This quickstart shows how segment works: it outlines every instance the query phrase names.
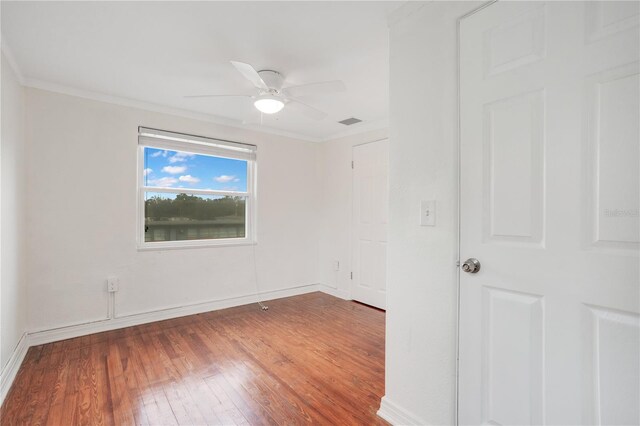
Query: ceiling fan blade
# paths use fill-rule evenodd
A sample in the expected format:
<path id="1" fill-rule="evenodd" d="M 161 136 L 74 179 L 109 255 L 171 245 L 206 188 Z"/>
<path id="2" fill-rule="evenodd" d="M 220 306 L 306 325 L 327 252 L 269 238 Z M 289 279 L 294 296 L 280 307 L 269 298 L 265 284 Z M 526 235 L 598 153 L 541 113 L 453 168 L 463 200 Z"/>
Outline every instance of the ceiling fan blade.
<path id="1" fill-rule="evenodd" d="M 187 98 L 202 98 L 223 97 L 237 97 L 246 98 L 250 98 L 253 96 L 247 95 L 234 95 L 214 94 L 205 94 L 203 95 L 187 95 L 182 97 Z"/>
<path id="2" fill-rule="evenodd" d="M 341 92 L 347 91 L 344 83 L 338 79 L 334 81 L 330 81 L 313 83 L 288 87 L 283 89 L 282 92 L 287 96 L 296 97 L 310 95 Z"/>
<path id="3" fill-rule="evenodd" d="M 296 99 L 289 98 L 290 102 L 287 104 L 287 108 L 293 107 L 293 109 L 298 111 L 311 119 L 320 120 L 324 119 L 328 114 L 324 112 L 302 102 Z"/>
<path id="4" fill-rule="evenodd" d="M 258 73 L 251 65 L 242 62 L 230 61 L 238 71 L 256 87 L 263 90 L 268 90 L 269 88 L 263 80 Z"/>

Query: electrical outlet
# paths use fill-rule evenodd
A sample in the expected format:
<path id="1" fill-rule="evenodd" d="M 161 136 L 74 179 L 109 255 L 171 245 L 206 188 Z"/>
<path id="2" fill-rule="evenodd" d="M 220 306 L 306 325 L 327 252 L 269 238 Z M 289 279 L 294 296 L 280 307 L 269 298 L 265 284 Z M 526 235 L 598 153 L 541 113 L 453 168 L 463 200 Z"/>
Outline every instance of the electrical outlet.
<path id="1" fill-rule="evenodd" d="M 116 277 L 108 277 L 107 280 L 107 291 L 110 292 L 117 292 L 119 289 L 119 279 Z"/>
<path id="2" fill-rule="evenodd" d="M 337 260 L 336 259 L 333 263 L 333 267 L 334 271 L 339 271 L 340 269 L 340 262 Z"/>
<path id="3" fill-rule="evenodd" d="M 430 200 L 428 201 L 421 201 L 420 208 L 420 220 L 419 222 L 420 226 L 435 226 L 436 200 Z"/>

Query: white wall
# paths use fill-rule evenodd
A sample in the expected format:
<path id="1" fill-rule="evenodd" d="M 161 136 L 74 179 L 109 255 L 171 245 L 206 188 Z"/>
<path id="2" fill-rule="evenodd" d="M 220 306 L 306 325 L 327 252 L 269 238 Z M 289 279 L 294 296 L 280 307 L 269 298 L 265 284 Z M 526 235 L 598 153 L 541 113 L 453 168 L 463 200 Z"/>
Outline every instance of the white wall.
<path id="1" fill-rule="evenodd" d="M 255 288 L 251 246 L 205 248 L 142 252 L 136 251 L 136 168 L 137 126 L 142 126 L 258 144 L 258 244 L 256 248 L 260 286 L 263 291 L 283 289 L 317 283 L 319 188 L 316 157 L 319 145 L 292 139 L 222 126 L 210 123 L 33 89 L 27 89 L 27 137 L 30 148 L 28 211 L 29 233 L 29 325 L 31 330 L 47 329 L 106 318 L 107 311 L 106 276 L 115 275 L 121 279 L 116 305 L 117 315 L 122 316 L 177 306 L 252 294 Z"/>
<path id="2" fill-rule="evenodd" d="M 25 209 L 26 149 L 24 130 L 25 109 L 24 90 L 20 85 L 16 75 L 3 53 L 1 59 L 1 106 L 0 167 L 1 173 L 0 202 L 1 206 L 0 215 L 1 220 L 0 229 L 1 241 L 0 254 L 0 314 L 0 370 L 5 367 L 23 333 L 26 329 L 27 309 L 25 248 L 26 249 Z"/>
<path id="3" fill-rule="evenodd" d="M 457 302 L 456 260 L 457 256 L 456 186 L 457 130 L 456 118 L 457 88 L 456 19 L 481 3 L 431 2 L 422 5 L 412 4 L 405 6 L 405 16 L 390 24 L 390 166 L 390 225 L 389 229 L 386 364 L 386 388 L 382 413 L 395 413 L 406 422 L 437 425 L 454 424 L 455 402 L 456 310 Z M 419 200 L 436 200 L 436 227 L 418 227 Z"/>
<path id="4" fill-rule="evenodd" d="M 325 285 L 325 291 L 344 298 L 350 298 L 351 247 L 352 229 L 351 225 L 352 217 L 352 174 L 351 163 L 353 146 L 386 138 L 388 134 L 388 130 L 377 130 L 331 140 L 321 143 L 318 158 L 319 174 L 321 178 L 320 219 L 319 254 L 318 265 L 321 283 Z M 340 261 L 340 271 L 334 271 L 334 261 Z"/>

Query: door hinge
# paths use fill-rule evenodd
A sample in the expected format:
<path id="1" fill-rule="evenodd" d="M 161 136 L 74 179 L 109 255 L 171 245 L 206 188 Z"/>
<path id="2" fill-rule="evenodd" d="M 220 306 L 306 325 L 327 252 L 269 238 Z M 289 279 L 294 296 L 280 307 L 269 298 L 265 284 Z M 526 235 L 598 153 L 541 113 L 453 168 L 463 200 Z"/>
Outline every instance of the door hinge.
<path id="1" fill-rule="evenodd" d="M 351 272 L 350 275 L 350 279 L 353 280 L 353 272 Z"/>
<path id="2" fill-rule="evenodd" d="M 351 164 L 351 168 L 354 169 L 354 161 L 352 161 Z"/>

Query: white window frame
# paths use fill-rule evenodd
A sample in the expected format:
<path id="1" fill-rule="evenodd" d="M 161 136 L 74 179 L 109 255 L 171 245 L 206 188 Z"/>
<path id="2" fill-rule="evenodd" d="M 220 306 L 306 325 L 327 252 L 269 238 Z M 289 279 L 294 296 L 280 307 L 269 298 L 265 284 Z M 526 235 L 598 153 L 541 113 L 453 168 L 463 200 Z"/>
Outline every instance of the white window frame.
<path id="1" fill-rule="evenodd" d="M 256 191 L 257 147 L 253 145 L 142 127 L 139 127 L 138 137 L 137 204 L 137 250 L 159 250 L 204 247 L 210 247 L 248 245 L 256 243 Z M 198 195 L 221 196 L 241 196 L 246 198 L 245 211 L 245 238 L 230 238 L 145 242 L 145 192 Z M 172 188 L 145 186 L 144 171 L 144 148 L 151 148 L 192 153 L 198 155 L 206 155 L 247 161 L 247 187 L 245 192 L 237 191 L 206 190 L 182 188 Z"/>

